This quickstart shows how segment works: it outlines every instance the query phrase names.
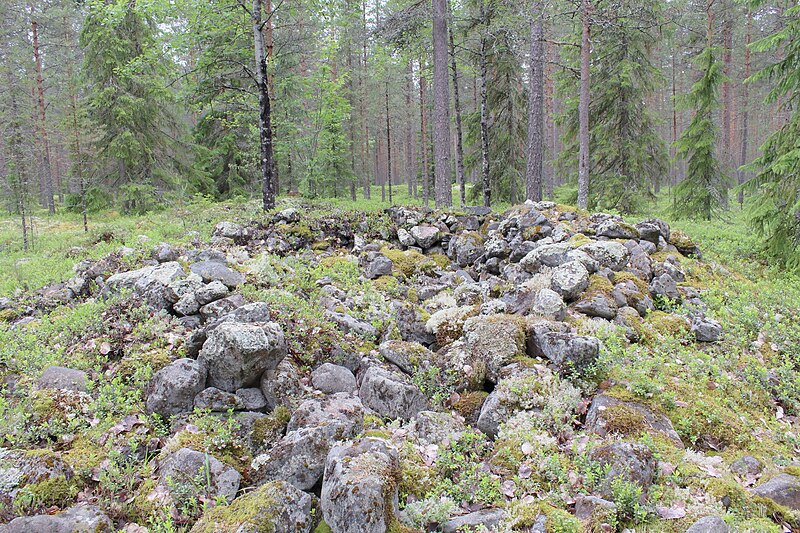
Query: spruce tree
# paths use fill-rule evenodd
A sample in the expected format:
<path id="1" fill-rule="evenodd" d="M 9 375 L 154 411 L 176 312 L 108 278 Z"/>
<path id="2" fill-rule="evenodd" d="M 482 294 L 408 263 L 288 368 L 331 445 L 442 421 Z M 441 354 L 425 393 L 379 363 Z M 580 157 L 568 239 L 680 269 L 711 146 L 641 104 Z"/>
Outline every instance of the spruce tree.
<path id="1" fill-rule="evenodd" d="M 715 154 L 718 128 L 714 120 L 714 111 L 719 107 L 719 88 L 724 79 L 722 66 L 716 57 L 712 39 L 712 2 L 710 1 L 707 8 L 708 25 L 706 45 L 696 59 L 701 74 L 684 99 L 680 102 L 683 107 L 694 111 L 693 117 L 689 125 L 676 142 L 677 156 L 686 158 L 688 162 L 686 178 L 675 188 L 673 214 L 679 218 L 686 218 L 710 220 L 726 207 L 725 196 L 727 192 L 727 178 Z"/>
<path id="2" fill-rule="evenodd" d="M 786 26 L 776 33 L 755 43 L 752 48 L 759 53 L 782 49 L 782 58 L 755 74 L 749 82 L 768 80 L 774 84 L 768 95 L 766 103 L 776 106 L 783 96 L 791 107 L 791 116 L 780 128 L 769 136 L 762 147 L 762 154 L 749 166 L 758 173 L 743 186 L 756 194 L 750 212 L 750 221 L 757 233 L 765 238 L 765 251 L 790 268 L 800 268 L 800 109 L 793 101 L 800 89 L 800 6 L 794 6 L 785 12 Z"/>

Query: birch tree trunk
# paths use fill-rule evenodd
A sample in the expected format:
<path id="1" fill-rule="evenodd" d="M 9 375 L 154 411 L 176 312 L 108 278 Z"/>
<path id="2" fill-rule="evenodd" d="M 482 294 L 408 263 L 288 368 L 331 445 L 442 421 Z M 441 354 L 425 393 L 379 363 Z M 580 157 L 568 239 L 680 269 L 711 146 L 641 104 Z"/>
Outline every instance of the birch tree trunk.
<path id="1" fill-rule="evenodd" d="M 262 0 L 254 0 L 251 14 L 254 39 L 254 51 L 256 66 L 256 79 L 258 91 L 259 112 L 260 150 L 262 181 L 262 191 L 263 209 L 267 211 L 275 207 L 276 194 L 273 157 L 271 114 L 271 106 L 267 70 L 267 58 L 262 30 L 265 23 L 261 20 L 262 10 Z"/>

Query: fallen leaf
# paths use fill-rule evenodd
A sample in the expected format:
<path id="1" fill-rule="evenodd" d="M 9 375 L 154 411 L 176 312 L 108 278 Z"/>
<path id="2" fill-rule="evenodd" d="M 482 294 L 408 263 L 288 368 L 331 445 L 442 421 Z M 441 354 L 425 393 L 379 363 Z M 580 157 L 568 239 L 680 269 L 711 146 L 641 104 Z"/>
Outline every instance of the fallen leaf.
<path id="1" fill-rule="evenodd" d="M 103 355 L 107 355 L 111 351 L 111 347 L 110 343 L 106 342 L 102 342 L 100 346 L 99 352 Z"/>

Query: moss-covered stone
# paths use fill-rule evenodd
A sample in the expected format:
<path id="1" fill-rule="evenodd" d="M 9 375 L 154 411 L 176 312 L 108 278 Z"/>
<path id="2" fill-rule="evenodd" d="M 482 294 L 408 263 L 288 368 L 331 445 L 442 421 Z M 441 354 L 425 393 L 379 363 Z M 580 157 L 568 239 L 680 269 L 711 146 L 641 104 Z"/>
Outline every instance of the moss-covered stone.
<path id="1" fill-rule="evenodd" d="M 420 265 L 426 262 L 427 258 L 422 254 L 414 250 L 408 250 L 404 251 L 396 249 L 382 248 L 382 253 L 393 262 L 394 268 L 400 272 L 404 276 L 409 277 L 413 275 Z"/>

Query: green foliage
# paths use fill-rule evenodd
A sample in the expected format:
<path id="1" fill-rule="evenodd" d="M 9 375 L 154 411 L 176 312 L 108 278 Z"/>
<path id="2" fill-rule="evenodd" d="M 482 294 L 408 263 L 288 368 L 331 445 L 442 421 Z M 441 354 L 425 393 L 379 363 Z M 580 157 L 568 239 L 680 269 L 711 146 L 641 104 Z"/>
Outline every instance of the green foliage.
<path id="1" fill-rule="evenodd" d="M 696 60 L 702 75 L 693 85 L 690 91 L 682 101 L 683 107 L 695 111 L 691 122 L 676 143 L 678 157 L 688 158 L 688 165 L 685 179 L 674 190 L 675 203 L 673 213 L 675 217 L 710 220 L 727 206 L 727 179 L 715 154 L 718 129 L 714 117 L 714 112 L 719 104 L 719 87 L 725 78 L 722 67 L 716 57 L 714 48 L 707 47 L 699 55 Z"/>
<path id="2" fill-rule="evenodd" d="M 758 170 L 758 174 L 744 185 L 747 190 L 756 194 L 749 213 L 751 225 L 764 240 L 762 246 L 765 252 L 791 269 L 800 269 L 800 191 L 800 149 L 797 144 L 800 137 L 800 111 L 795 104 L 785 104 L 790 115 L 789 119 L 776 131 L 769 136 L 761 148 L 761 154 L 749 167 Z M 761 70 L 748 81 L 769 80 L 775 83 L 767 98 L 767 104 L 777 105 L 783 97 L 789 96 L 788 101 L 792 101 L 800 88 L 800 75 L 797 66 L 800 61 L 800 7 L 794 6 L 786 11 L 785 25 L 774 34 L 755 43 L 754 50 L 762 52 L 781 49 L 781 58 Z"/>
<path id="3" fill-rule="evenodd" d="M 436 484 L 431 494 L 448 496 L 457 502 L 474 502 L 489 505 L 501 501 L 500 484 L 499 478 L 481 467 L 484 454 L 489 451 L 489 445 L 482 433 L 469 429 L 440 449 L 435 468 L 437 475 Z"/>

